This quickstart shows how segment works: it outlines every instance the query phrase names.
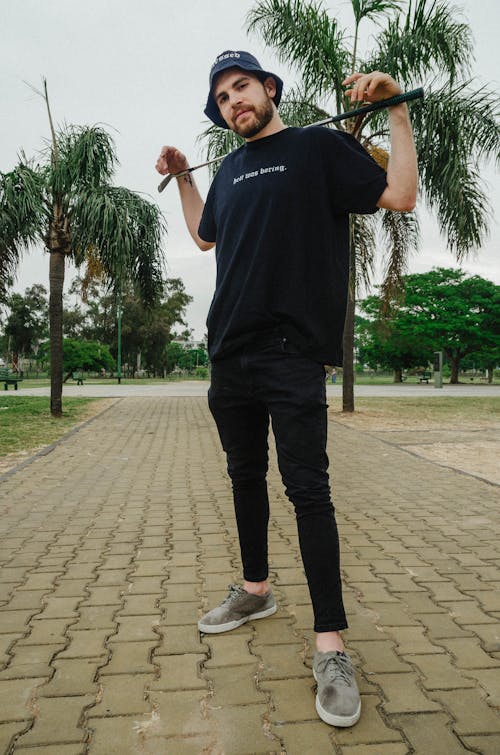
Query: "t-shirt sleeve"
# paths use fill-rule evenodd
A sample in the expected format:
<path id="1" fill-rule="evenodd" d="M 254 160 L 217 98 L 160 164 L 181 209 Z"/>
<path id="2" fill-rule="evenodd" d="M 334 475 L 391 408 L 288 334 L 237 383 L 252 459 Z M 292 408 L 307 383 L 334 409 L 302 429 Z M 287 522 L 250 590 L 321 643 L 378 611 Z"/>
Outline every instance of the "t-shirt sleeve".
<path id="1" fill-rule="evenodd" d="M 377 202 L 387 185 L 386 173 L 376 162 L 360 143 L 351 135 L 345 132 L 328 130 L 323 128 L 323 135 L 321 139 L 321 150 L 324 164 L 328 172 L 327 180 L 333 205 L 340 211 L 352 213 L 365 214 L 375 213 L 378 209 Z"/>
<path id="2" fill-rule="evenodd" d="M 214 243 L 216 240 L 217 228 L 214 209 L 215 199 L 214 181 L 212 183 L 208 192 L 198 230 L 198 234 L 201 239 L 209 243 Z"/>

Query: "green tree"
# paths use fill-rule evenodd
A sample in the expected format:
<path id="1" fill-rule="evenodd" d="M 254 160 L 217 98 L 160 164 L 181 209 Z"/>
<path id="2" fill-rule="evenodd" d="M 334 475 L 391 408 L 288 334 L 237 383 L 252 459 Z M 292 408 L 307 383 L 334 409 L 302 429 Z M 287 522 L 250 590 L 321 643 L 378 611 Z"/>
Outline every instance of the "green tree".
<path id="1" fill-rule="evenodd" d="M 369 317 L 356 319 L 356 325 L 355 336 L 361 341 L 360 358 L 374 369 L 380 368 L 392 370 L 394 374 L 393 379 L 395 383 L 401 382 L 403 370 L 428 365 L 432 355 L 423 343 L 417 332 L 400 332 L 395 305 L 389 311 L 380 297 L 374 295 L 366 298 L 360 303 L 361 309 Z"/>
<path id="2" fill-rule="evenodd" d="M 492 367 L 500 355 L 500 286 L 478 276 L 467 276 L 463 270 L 436 268 L 427 273 L 409 275 L 404 277 L 404 293 L 402 297 L 391 302 L 388 318 L 381 314 L 380 299 L 378 303 L 378 317 L 375 321 L 375 331 L 383 338 L 382 353 L 389 354 L 418 354 L 418 348 L 422 356 L 412 365 L 427 363 L 432 360 L 434 351 L 443 350 L 448 360 L 451 370 L 450 384 L 458 383 L 461 361 L 469 355 L 481 355 L 481 359 Z M 373 313 L 377 311 L 377 306 L 372 297 L 364 307 Z"/>
<path id="3" fill-rule="evenodd" d="M 460 19 L 459 9 L 442 0 L 413 0 L 407 4 L 397 0 L 351 0 L 353 15 L 353 34 L 349 33 L 317 3 L 300 0 L 257 0 L 248 15 L 248 30 L 260 34 L 264 42 L 277 52 L 279 60 L 297 70 L 301 82 L 279 107 L 283 118 L 289 125 L 302 125 L 351 108 L 344 95 L 343 80 L 352 71 L 379 70 L 389 72 L 405 89 L 427 84 L 425 101 L 412 105 L 412 116 L 418 153 L 422 195 L 431 211 L 435 212 L 449 248 L 460 260 L 480 245 L 485 234 L 490 210 L 480 176 L 480 162 L 492 156 L 498 158 L 499 128 L 497 119 L 499 99 L 485 88 L 475 89 L 470 78 L 473 45 L 470 30 Z M 374 216 L 351 216 L 351 254 L 349 300 L 344 339 L 343 410 L 354 410 L 353 371 L 354 318 L 356 289 L 362 282 L 369 283 L 374 263 L 377 233 L 382 232 L 385 251 L 383 294 L 388 297 L 406 272 L 409 253 L 418 245 L 418 225 L 415 213 L 383 211 Z M 349 130 L 383 166 L 388 157 L 389 133 L 386 115 L 378 113 L 340 123 L 335 127 Z M 206 132 L 209 158 L 239 144 L 231 133 L 213 126 Z M 360 28 L 366 21 L 375 24 L 375 46 L 361 57 L 358 44 Z"/>
<path id="4" fill-rule="evenodd" d="M 99 372 L 103 369 L 107 371 L 112 371 L 115 367 L 115 362 L 107 345 L 96 342 L 70 338 L 63 338 L 63 360 L 64 382 L 66 382 L 73 372 L 82 370 L 95 372 Z M 42 357 L 50 359 L 48 344 L 42 350 Z"/>
<path id="5" fill-rule="evenodd" d="M 4 328 L 8 349 L 12 355 L 12 363 L 17 368 L 19 356 L 29 356 L 35 353 L 40 343 L 48 334 L 47 322 L 48 312 L 47 290 L 39 283 L 25 289 L 25 294 L 13 293 L 5 299 L 8 310 Z"/>
<path id="6" fill-rule="evenodd" d="M 49 308 L 51 364 L 51 413 L 57 417 L 62 415 L 63 346 L 63 289 L 66 259 L 71 259 L 78 268 L 86 261 L 88 267 L 98 266 L 100 274 L 117 289 L 128 280 L 133 281 L 144 300 L 152 302 L 162 285 L 162 269 L 160 251 L 161 238 L 165 225 L 158 207 L 127 188 L 111 186 L 111 180 L 117 160 L 111 137 L 100 127 L 69 126 L 56 131 L 52 120 L 45 81 L 43 95 L 47 106 L 52 139 L 39 165 L 23 156 L 12 172 L 0 174 L 0 284 L 16 272 L 22 252 L 35 244 L 42 244 L 49 255 L 50 300 Z"/>
<path id="7" fill-rule="evenodd" d="M 125 286 L 122 292 L 122 358 L 132 371 L 140 366 L 156 374 L 162 374 L 164 370 L 168 370 L 165 347 L 175 335 L 174 328 L 177 324 L 185 328 L 185 308 L 192 300 L 185 290 L 183 282 L 179 277 L 165 280 L 156 302 L 147 307 L 132 285 Z M 78 335 L 86 339 L 108 344 L 113 355 L 117 356 L 116 296 L 114 292 L 100 286 L 95 281 L 85 289 L 85 307 L 82 311 L 78 305 L 72 309 L 68 321 L 68 327 L 75 325 Z M 81 293 L 84 282 L 80 277 L 72 282 L 70 293 L 76 294 Z"/>

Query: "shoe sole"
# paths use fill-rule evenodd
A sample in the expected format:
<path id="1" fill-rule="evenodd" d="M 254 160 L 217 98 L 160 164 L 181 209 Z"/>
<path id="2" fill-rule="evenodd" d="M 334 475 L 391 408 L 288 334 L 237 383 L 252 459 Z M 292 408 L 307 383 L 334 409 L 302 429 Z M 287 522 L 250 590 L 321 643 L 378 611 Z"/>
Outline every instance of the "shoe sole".
<path id="1" fill-rule="evenodd" d="M 222 624 L 216 625 L 203 624 L 202 621 L 198 622 L 198 630 L 204 633 L 215 634 L 230 631 L 242 625 L 248 621 L 267 617 L 273 615 L 277 610 L 277 606 L 275 605 L 270 608 L 263 611 L 257 612 L 243 618 Z"/>
<path id="2" fill-rule="evenodd" d="M 321 705 L 318 694 L 316 696 L 316 709 L 319 716 L 324 722 L 332 726 L 343 728 L 351 727 L 359 720 L 361 713 L 361 700 L 359 703 L 357 710 L 350 716 L 341 716 L 333 714 L 325 710 Z M 313 674 L 316 681 L 317 681 L 316 674 L 313 668 Z"/>

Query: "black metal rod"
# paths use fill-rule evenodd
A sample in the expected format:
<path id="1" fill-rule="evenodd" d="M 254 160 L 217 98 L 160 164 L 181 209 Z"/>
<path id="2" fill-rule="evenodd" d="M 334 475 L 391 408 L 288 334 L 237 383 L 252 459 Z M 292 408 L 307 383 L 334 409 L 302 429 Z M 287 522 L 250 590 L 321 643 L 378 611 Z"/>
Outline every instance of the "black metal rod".
<path id="1" fill-rule="evenodd" d="M 424 89 L 421 87 L 410 91 L 349 111 L 345 112 L 311 124 L 307 124 L 304 128 L 315 126 L 321 126 L 360 116 L 406 102 L 422 98 L 424 97 Z M 201 168 L 222 160 L 230 153 L 224 154 L 175 174 L 170 174 L 164 178 L 158 187 L 158 191 L 162 192 L 171 180 L 173 178 L 181 177 Z"/>

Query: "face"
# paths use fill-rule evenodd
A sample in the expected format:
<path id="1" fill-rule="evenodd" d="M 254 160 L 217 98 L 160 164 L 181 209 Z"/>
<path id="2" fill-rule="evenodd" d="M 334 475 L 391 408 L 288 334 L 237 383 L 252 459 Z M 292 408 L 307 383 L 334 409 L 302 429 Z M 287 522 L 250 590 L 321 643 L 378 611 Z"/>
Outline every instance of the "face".
<path id="1" fill-rule="evenodd" d="M 276 91 L 274 81 L 270 76 L 263 84 L 256 76 L 238 69 L 231 69 L 221 73 L 217 79 L 214 90 L 214 97 L 222 116 L 230 128 L 241 136 L 247 139 L 254 137 L 267 126 L 274 116 L 275 108 L 272 98 Z"/>

